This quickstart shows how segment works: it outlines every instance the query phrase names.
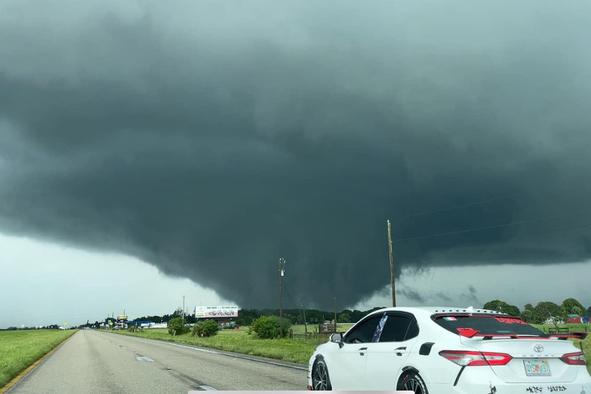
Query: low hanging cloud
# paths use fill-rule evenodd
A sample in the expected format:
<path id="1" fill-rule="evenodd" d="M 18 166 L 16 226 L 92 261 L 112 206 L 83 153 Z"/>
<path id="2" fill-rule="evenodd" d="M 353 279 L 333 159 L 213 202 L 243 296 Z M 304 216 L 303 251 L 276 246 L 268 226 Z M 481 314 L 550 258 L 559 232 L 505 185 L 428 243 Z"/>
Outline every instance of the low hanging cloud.
<path id="1" fill-rule="evenodd" d="M 148 261 L 167 274 L 189 278 L 244 306 L 276 306 L 278 257 L 286 257 L 290 305 L 332 305 L 335 295 L 340 305 L 351 305 L 384 286 L 389 280 L 385 243 L 385 218 L 392 219 L 397 269 L 437 265 L 509 263 L 543 264 L 585 260 L 591 256 L 590 147 L 591 58 L 585 33 L 591 21 L 591 5 L 544 2 L 372 2 L 371 7 L 354 2 L 192 2 L 66 2 L 59 7 L 50 2 L 6 1 L 0 9 L 0 231 L 72 244 L 89 249 L 127 253 Z"/>

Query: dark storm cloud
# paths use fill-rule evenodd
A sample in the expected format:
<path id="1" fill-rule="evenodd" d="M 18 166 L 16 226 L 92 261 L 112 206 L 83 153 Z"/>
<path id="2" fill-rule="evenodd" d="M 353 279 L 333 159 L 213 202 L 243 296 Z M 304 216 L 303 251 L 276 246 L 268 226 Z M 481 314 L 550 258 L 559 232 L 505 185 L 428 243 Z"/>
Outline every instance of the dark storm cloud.
<path id="1" fill-rule="evenodd" d="M 448 303 L 452 301 L 451 297 L 442 292 L 439 292 L 435 294 L 435 297 L 440 300 L 442 301 L 440 302 Z"/>
<path id="2" fill-rule="evenodd" d="M 416 302 L 423 303 L 425 302 L 425 298 L 418 292 L 412 289 L 405 288 L 407 289 L 402 289 L 398 291 L 398 292 L 406 298 L 410 300 Z"/>
<path id="3" fill-rule="evenodd" d="M 18 2 L 0 5 L 0 185 L 0 227 L 4 231 L 51 239 L 94 249 L 129 253 L 149 261 L 168 274 L 188 277 L 245 306 L 273 306 L 276 293 L 276 260 L 286 256 L 289 304 L 331 305 L 334 294 L 342 305 L 350 305 L 388 283 L 384 218 L 392 218 L 398 267 L 491 263 L 556 263 L 586 259 L 591 255 L 590 113 L 591 63 L 587 49 L 591 7 L 585 4 L 540 2 L 453 3 L 449 2 L 372 2 L 370 7 L 353 2 L 248 2 L 120 3 L 57 4 Z M 476 301 L 476 288 L 467 292 Z"/>

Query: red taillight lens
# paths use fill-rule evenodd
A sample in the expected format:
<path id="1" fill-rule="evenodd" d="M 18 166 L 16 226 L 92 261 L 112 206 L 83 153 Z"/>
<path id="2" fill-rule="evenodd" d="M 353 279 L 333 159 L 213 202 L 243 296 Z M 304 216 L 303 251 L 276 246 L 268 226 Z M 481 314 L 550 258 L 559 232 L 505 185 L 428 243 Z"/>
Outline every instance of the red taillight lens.
<path id="1" fill-rule="evenodd" d="M 467 351 L 445 350 L 438 353 L 443 357 L 461 366 L 484 366 L 489 365 L 493 366 L 506 365 L 513 359 L 510 355 L 503 353 L 485 352 Z"/>
<path id="2" fill-rule="evenodd" d="M 561 358 L 562 361 L 569 365 L 586 365 L 586 360 L 585 355 L 581 352 L 573 352 L 575 353 L 570 353 L 564 354 Z"/>

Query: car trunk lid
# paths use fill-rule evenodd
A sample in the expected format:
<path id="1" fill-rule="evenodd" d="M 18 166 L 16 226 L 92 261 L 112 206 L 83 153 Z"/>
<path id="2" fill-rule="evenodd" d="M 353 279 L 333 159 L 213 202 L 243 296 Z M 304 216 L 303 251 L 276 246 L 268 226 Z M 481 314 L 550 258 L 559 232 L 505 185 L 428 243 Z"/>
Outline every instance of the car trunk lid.
<path id="1" fill-rule="evenodd" d="M 462 344 L 481 352 L 499 352 L 509 354 L 512 358 L 508 364 L 500 366 L 496 365 L 490 367 L 499 378 L 508 383 L 538 382 L 543 383 L 549 382 L 560 383 L 567 383 L 576 380 L 578 369 L 564 362 L 561 357 L 566 354 L 577 350 L 570 341 L 536 338 L 526 339 L 494 338 L 496 339 L 470 338 L 462 337 Z"/>

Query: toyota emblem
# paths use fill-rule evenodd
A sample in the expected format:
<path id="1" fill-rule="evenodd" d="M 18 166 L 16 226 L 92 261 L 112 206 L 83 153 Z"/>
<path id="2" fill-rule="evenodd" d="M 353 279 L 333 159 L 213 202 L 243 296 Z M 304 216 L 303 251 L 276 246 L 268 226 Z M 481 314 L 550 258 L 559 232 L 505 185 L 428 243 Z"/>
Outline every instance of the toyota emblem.
<path id="1" fill-rule="evenodd" d="M 533 349 L 535 352 L 540 353 L 544 351 L 544 349 L 543 345 L 539 344 L 536 344 Z"/>

